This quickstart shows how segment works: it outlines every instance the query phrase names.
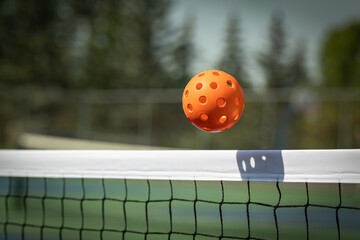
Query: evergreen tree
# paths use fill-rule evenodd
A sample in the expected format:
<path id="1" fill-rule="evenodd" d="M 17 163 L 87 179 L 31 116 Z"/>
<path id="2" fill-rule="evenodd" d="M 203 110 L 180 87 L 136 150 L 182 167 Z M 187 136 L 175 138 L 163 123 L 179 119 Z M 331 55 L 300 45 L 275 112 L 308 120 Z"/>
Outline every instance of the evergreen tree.
<path id="1" fill-rule="evenodd" d="M 1 41 L 0 48 L 0 71 L 1 85 L 5 85 L 13 87 L 18 86 L 23 86 L 44 87 L 48 86 L 55 87 L 69 87 L 70 83 L 68 80 L 67 63 L 67 54 L 66 49 L 73 33 L 73 29 L 63 30 L 67 24 L 58 13 L 58 5 L 57 1 L 44 1 L 36 0 L 32 1 L 14 0 L 0 1 L 0 37 Z"/>
<path id="2" fill-rule="evenodd" d="M 286 67 L 287 68 L 287 72 L 286 76 L 288 85 L 289 87 L 302 86 L 306 86 L 310 85 L 308 72 L 306 66 L 306 60 L 305 56 L 306 52 L 306 46 L 305 42 L 299 42 L 301 41 L 297 42 L 296 47 Z"/>
<path id="3" fill-rule="evenodd" d="M 168 62 L 167 66 L 170 70 L 169 72 L 171 80 L 170 85 L 172 87 L 177 87 L 181 88 L 185 86 L 191 76 L 190 75 L 190 69 L 194 55 L 193 32 L 193 28 L 195 20 L 193 16 L 188 16 L 185 20 L 181 29 L 180 30 L 180 34 L 177 38 L 174 43 L 171 51 L 169 54 L 170 61 Z"/>
<path id="4" fill-rule="evenodd" d="M 331 87 L 360 87 L 360 23 L 356 22 L 334 30 L 329 33 L 325 41 L 325 43 L 321 51 L 321 69 L 324 75 L 325 81 L 325 85 Z"/>
<path id="5" fill-rule="evenodd" d="M 106 0 L 98 1 L 93 11 L 93 17 L 84 19 L 81 22 L 88 31 L 84 33 L 86 41 L 84 51 L 80 53 L 78 66 L 79 68 L 76 72 L 81 81 L 80 86 L 84 88 L 117 88 L 126 86 L 127 82 L 125 82 L 124 69 L 126 66 L 126 51 L 129 47 L 124 44 L 125 40 L 124 40 L 123 34 L 130 30 L 126 26 L 124 17 L 122 13 L 123 7 L 123 1 Z"/>
<path id="6" fill-rule="evenodd" d="M 244 87 L 249 86 L 246 80 L 246 76 L 243 65 L 244 65 L 244 55 L 243 50 L 241 47 L 240 31 L 239 24 L 239 19 L 235 15 L 231 15 L 228 20 L 226 32 L 225 44 L 225 48 L 222 55 L 221 59 L 218 64 L 220 70 L 224 71 L 235 77 L 241 84 Z"/>
<path id="7" fill-rule="evenodd" d="M 126 43 L 125 48 L 127 48 L 128 54 L 127 53 L 128 59 L 132 64 L 126 72 L 127 80 L 132 82 L 134 87 L 151 88 L 161 87 L 164 85 L 165 75 L 165 71 L 161 63 L 161 54 L 167 46 L 167 42 L 164 36 L 166 36 L 169 28 L 167 18 L 172 5 L 172 0 L 137 0 L 126 2 L 127 25 L 131 31 L 127 31 Z"/>
<path id="8" fill-rule="evenodd" d="M 161 53 L 166 46 L 166 40 L 163 40 L 164 32 L 168 30 L 167 21 L 167 16 L 170 10 L 172 0 L 143 0 L 127 1 L 105 0 L 103 1 L 97 1 L 92 18 L 85 19 L 85 23 L 90 27 L 90 33 L 87 42 L 87 49 L 83 57 L 83 66 L 80 63 L 78 72 L 81 78 L 81 85 L 85 87 L 96 88 L 151 88 L 164 86 L 164 71 L 161 62 Z"/>
<path id="9" fill-rule="evenodd" d="M 263 70 L 265 77 L 266 83 L 268 87 L 289 87 L 289 82 L 287 81 L 285 68 L 285 58 L 286 40 L 286 36 L 284 26 L 284 19 L 282 14 L 277 13 L 273 15 L 271 21 L 269 31 L 269 47 L 266 51 L 261 53 L 259 57 L 258 61 Z"/>

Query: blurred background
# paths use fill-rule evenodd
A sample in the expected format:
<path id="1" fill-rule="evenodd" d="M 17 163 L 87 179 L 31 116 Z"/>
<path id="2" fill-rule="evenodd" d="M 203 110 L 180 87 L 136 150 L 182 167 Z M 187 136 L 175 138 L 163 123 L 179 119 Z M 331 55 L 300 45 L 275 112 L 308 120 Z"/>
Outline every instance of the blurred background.
<path id="1" fill-rule="evenodd" d="M 338 148 L 360 148 L 360 2 L 356 0 L 337 1 L 235 0 L 222 1 L 218 0 L 48 0 L 0 0 L 0 148 L 69 149 L 143 149 L 147 148 L 206 149 L 281 149 Z M 182 110 L 181 97 L 183 89 L 192 76 L 207 69 L 218 69 L 228 72 L 238 80 L 244 91 L 246 103 L 244 112 L 238 123 L 229 130 L 221 133 L 211 134 L 198 130 L 186 118 Z"/>

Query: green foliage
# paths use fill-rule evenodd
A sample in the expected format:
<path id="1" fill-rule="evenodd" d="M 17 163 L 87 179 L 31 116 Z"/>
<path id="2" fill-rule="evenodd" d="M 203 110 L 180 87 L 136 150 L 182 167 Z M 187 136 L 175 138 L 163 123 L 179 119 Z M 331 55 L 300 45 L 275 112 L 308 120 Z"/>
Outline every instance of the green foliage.
<path id="1" fill-rule="evenodd" d="M 147 88 L 160 87 L 164 86 L 164 71 L 160 59 L 160 53 L 166 46 L 166 40 L 159 40 L 160 36 L 166 32 L 168 28 L 166 21 L 168 12 L 172 2 L 168 0 L 142 0 L 122 2 L 108 0 L 106 1 L 99 1 L 96 6 L 93 17 L 85 20 L 89 29 L 85 51 L 83 55 L 83 67 L 79 73 L 82 88 Z"/>
<path id="2" fill-rule="evenodd" d="M 1 39 L 0 52 L 0 75 L 2 80 L 0 84 L 12 87 L 21 86 L 73 88 L 149 88 L 166 86 L 165 67 L 162 66 L 160 54 L 167 45 L 166 39 L 162 37 L 169 28 L 166 23 L 172 0 L 147 0 L 125 1 L 106 0 L 102 1 L 62 1 L 58 0 L 44 1 L 3 0 L 1 4 L 0 21 L 0 35 Z"/>
<path id="3" fill-rule="evenodd" d="M 274 14 L 271 20 L 269 31 L 269 45 L 268 49 L 260 54 L 258 61 L 260 65 L 263 69 L 265 75 L 265 79 L 268 87 L 287 87 L 289 84 L 286 77 L 285 57 L 286 41 L 286 36 L 284 26 L 284 19 L 282 14 L 276 13 L 278 14 Z"/>
<path id="4" fill-rule="evenodd" d="M 303 87 L 308 86 L 311 84 L 307 68 L 306 67 L 306 41 L 298 41 L 295 45 L 295 49 L 291 52 L 288 51 L 287 44 L 287 37 L 284 25 L 284 16 L 280 13 L 275 13 L 272 17 L 269 29 L 268 49 L 260 53 L 258 60 L 259 64 L 263 70 L 265 77 L 265 81 L 268 87 L 274 88 L 285 87 L 289 88 L 302 86 Z"/>
<path id="5" fill-rule="evenodd" d="M 5 93 L 0 95 L 0 143 L 9 142 L 9 136 L 22 129 L 16 125 L 22 125 L 25 121 L 24 116 L 34 116 L 41 111 L 41 119 L 46 119 L 47 123 L 35 130 L 45 131 L 53 123 L 52 119 L 63 121 L 63 125 L 72 124 L 74 116 L 63 114 L 68 108 L 64 108 L 52 106 L 48 95 L 41 93 L 42 105 L 37 107 L 21 107 L 32 105 L 32 101 L 36 96 L 31 95 L 32 90 L 47 89 L 80 89 L 153 88 L 169 86 L 169 78 L 161 61 L 162 53 L 167 47 L 167 39 L 163 37 L 169 29 L 167 25 L 167 16 L 171 8 L 172 0 L 139 0 L 133 1 L 111 0 L 96 1 L 78 0 L 52 0 L 46 1 L 36 0 L 32 1 L 18 0 L 0 0 L 0 90 Z M 18 93 L 21 88 L 23 96 Z M 39 119 L 33 120 L 39 124 Z"/>
<path id="6" fill-rule="evenodd" d="M 324 45 L 321 52 L 321 69 L 325 78 L 325 85 L 331 87 L 360 87 L 360 22 L 356 23 L 352 23 L 346 26 L 341 27 L 330 32 L 326 38 Z"/>
<path id="7" fill-rule="evenodd" d="M 288 63 L 286 66 L 286 76 L 288 85 L 294 87 L 298 87 L 300 86 L 305 87 L 310 85 L 310 80 L 306 66 L 306 58 L 305 60 L 306 47 L 305 42 L 297 42 L 296 47 L 290 58 Z"/>
<path id="8" fill-rule="evenodd" d="M 193 27 L 196 19 L 192 16 L 188 16 L 185 20 L 182 27 L 179 31 L 179 34 L 170 47 L 171 49 L 169 54 L 168 67 L 171 81 L 169 86 L 174 87 L 183 88 L 191 78 L 190 74 L 190 68 L 192 64 L 195 57 L 195 48 L 193 42 Z"/>
<path id="9" fill-rule="evenodd" d="M 161 66 L 160 54 L 166 47 L 166 39 L 162 37 L 168 32 L 167 18 L 172 2 L 171 0 L 138 0 L 134 1 L 127 1 L 125 5 L 126 7 L 127 31 L 123 32 L 128 35 L 123 47 L 127 50 L 127 54 L 128 59 L 132 64 L 128 66 L 131 70 L 129 73 L 125 67 L 128 76 L 122 76 L 131 81 L 133 86 L 136 87 L 148 88 L 161 87 L 164 85 L 164 70 L 162 64 Z"/>
<path id="10" fill-rule="evenodd" d="M 63 31 L 64 27 L 69 22 L 65 21 L 61 21 L 57 13 L 57 3 L 54 1 L 34 1 L 8 0 L 1 2 L 0 27 L 0 36 L 1 40 L 0 51 L 0 66 L 1 85 L 12 86 L 24 84 L 34 86 L 53 85 L 64 87 L 70 84 L 67 77 L 66 66 L 66 59 L 63 51 L 65 46 L 68 42 L 69 32 Z"/>
<path id="11" fill-rule="evenodd" d="M 244 68 L 244 53 L 242 49 L 241 44 L 239 24 L 239 19 L 235 15 L 231 15 L 228 20 L 228 23 L 226 31 L 225 48 L 223 52 L 222 56 L 218 64 L 219 68 L 224 71 L 235 77 L 240 83 L 244 87 L 250 86 L 249 85 L 246 79 L 246 74 Z"/>
<path id="12" fill-rule="evenodd" d="M 106 0 L 104 1 L 99 1 L 93 11 L 93 17 L 79 20 L 78 25 L 78 30 L 82 32 L 82 36 L 78 36 L 80 43 L 78 49 L 78 56 L 77 67 L 73 68 L 74 82 L 78 82 L 77 86 L 83 88 L 116 88 L 125 85 L 123 78 L 124 71 L 122 65 L 125 60 L 125 49 L 123 45 L 125 40 L 122 36 L 122 31 L 127 30 L 124 21 L 124 17 L 122 13 L 123 5 L 121 1 L 118 2 Z"/>

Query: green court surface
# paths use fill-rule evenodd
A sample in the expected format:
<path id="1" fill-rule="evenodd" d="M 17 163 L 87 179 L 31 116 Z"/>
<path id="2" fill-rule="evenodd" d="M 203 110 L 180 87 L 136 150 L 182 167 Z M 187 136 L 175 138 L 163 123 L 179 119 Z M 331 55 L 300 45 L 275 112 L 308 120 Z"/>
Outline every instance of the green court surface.
<path id="1" fill-rule="evenodd" d="M 151 240 L 172 239 L 176 240 L 195 239 L 233 239 L 246 238 L 277 239 L 307 239 L 339 239 L 357 239 L 360 235 L 360 210 L 351 208 L 360 206 L 360 188 L 356 184 L 315 184 L 296 183 L 232 182 L 136 180 L 81 179 L 7 178 L 0 178 L 0 239 L 45 239 L 124 239 L 128 240 L 147 239 Z"/>

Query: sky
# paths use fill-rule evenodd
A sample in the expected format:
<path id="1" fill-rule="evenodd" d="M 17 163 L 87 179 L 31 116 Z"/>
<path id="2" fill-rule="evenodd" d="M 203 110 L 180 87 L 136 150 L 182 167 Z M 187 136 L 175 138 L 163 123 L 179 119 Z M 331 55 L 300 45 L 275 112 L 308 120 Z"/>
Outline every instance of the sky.
<path id="1" fill-rule="evenodd" d="M 330 29 L 338 27 L 355 20 L 360 21 L 360 0 L 354 0 L 281 0 L 176 0 L 171 18 L 173 22 L 181 24 L 186 17 L 195 16 L 194 37 L 194 43 L 197 50 L 196 55 L 197 57 L 193 63 L 192 72 L 194 74 L 208 69 L 212 69 L 223 51 L 223 41 L 225 37 L 226 24 L 229 15 L 234 14 L 238 15 L 240 23 L 242 46 L 246 55 L 246 66 L 251 82 L 256 86 L 261 86 L 263 83 L 263 75 L 256 62 L 256 56 L 261 50 L 266 49 L 269 23 L 273 12 L 281 11 L 284 16 L 286 33 L 288 37 L 288 44 L 289 50 L 293 49 L 297 41 L 306 41 L 307 49 L 307 66 L 311 76 L 318 81 L 321 77 L 318 70 L 318 63 L 320 47 Z"/>

